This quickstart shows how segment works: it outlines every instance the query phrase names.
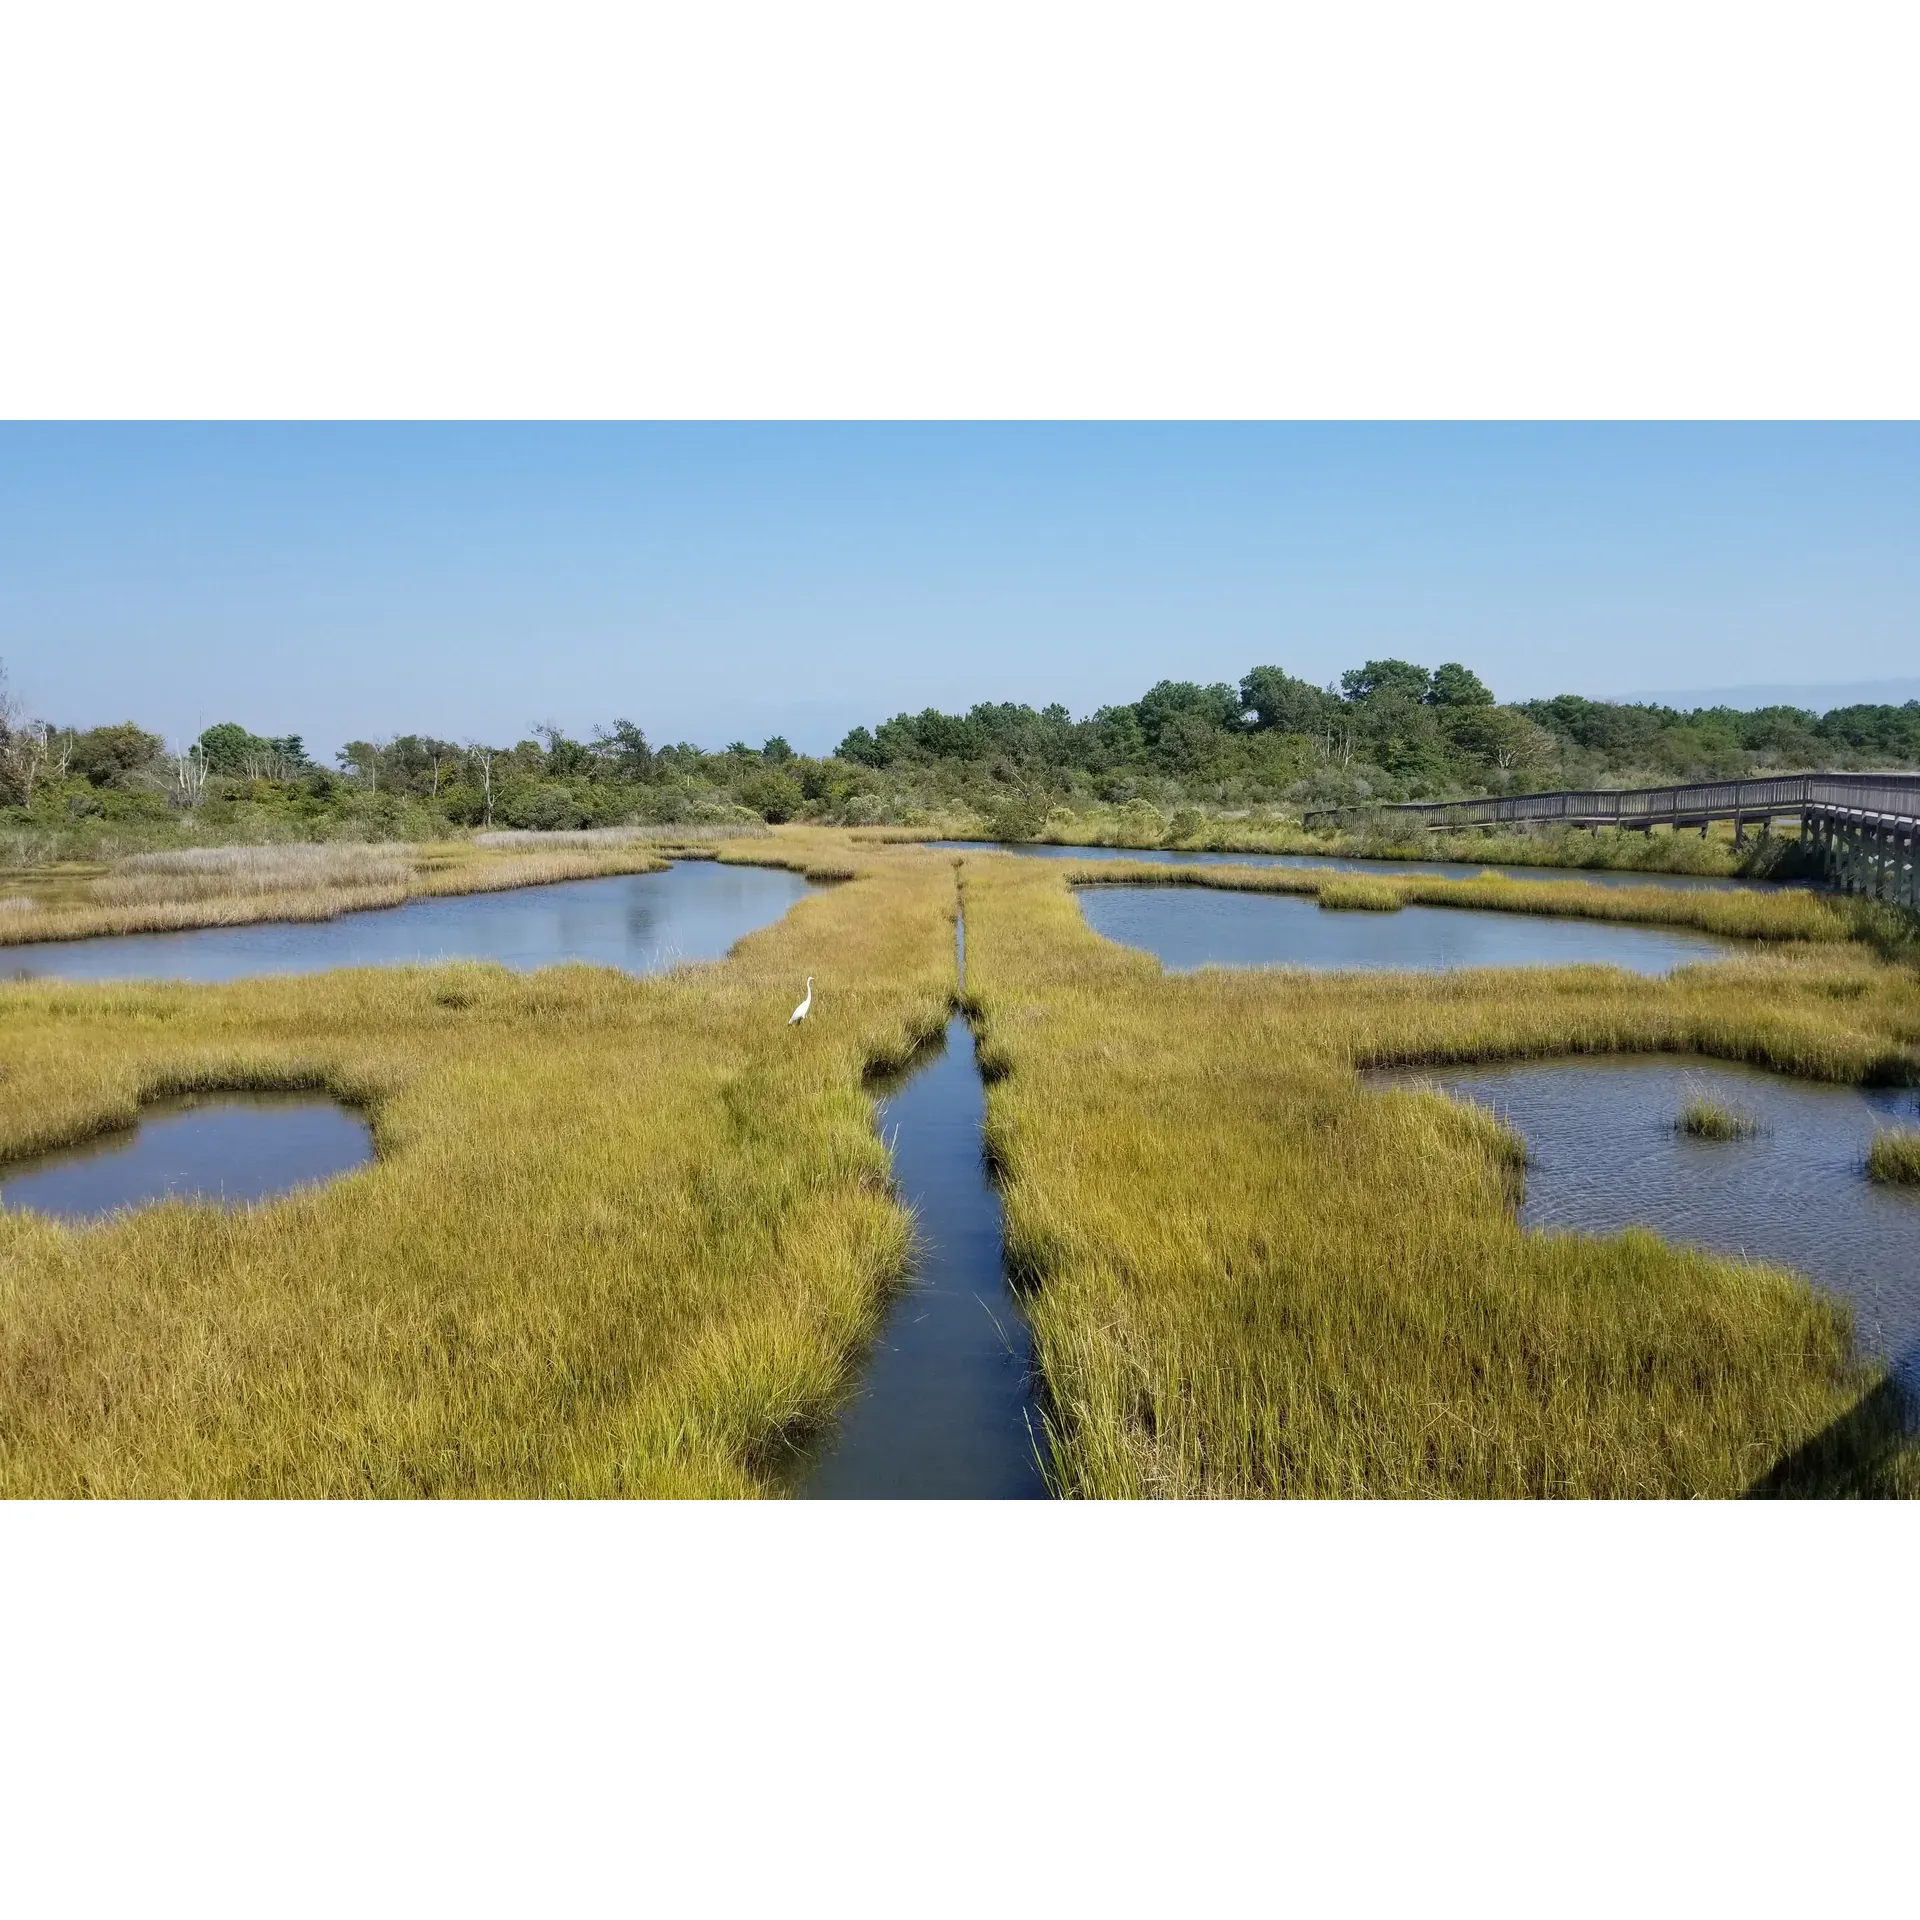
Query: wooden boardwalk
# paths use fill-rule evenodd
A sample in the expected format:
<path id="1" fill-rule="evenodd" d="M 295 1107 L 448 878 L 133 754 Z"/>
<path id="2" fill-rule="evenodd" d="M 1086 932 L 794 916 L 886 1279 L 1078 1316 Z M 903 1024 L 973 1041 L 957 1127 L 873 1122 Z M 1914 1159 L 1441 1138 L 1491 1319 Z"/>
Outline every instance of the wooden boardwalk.
<path id="1" fill-rule="evenodd" d="M 1462 801 L 1319 810 L 1306 815 L 1307 828 L 1326 827 L 1359 817 L 1380 818 L 1434 832 L 1486 827 L 1605 826 L 1650 832 L 1656 826 L 1706 829 L 1716 821 L 1731 821 L 1738 841 L 1751 825 L 1767 831 L 1775 820 L 1797 820 L 1802 841 L 1819 856 L 1822 871 L 1838 887 L 1920 910 L 1920 871 L 1916 871 L 1915 844 L 1920 835 L 1920 773 L 1805 773 L 1622 790 L 1571 790 Z"/>

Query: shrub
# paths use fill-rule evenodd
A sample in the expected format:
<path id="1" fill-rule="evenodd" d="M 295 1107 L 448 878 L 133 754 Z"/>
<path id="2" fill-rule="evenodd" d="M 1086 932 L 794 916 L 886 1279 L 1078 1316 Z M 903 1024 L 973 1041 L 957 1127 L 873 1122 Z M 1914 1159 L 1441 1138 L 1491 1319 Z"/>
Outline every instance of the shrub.
<path id="1" fill-rule="evenodd" d="M 496 816 L 511 826 L 540 831 L 576 829 L 588 824 L 588 813 L 570 789 L 556 783 L 545 782 L 513 792 L 496 808 Z"/>
<path id="2" fill-rule="evenodd" d="M 805 806 L 805 798 L 798 783 L 787 773 L 771 770 L 764 770 L 748 776 L 740 782 L 737 792 L 742 803 L 756 812 L 768 823 L 777 824 L 792 820 Z"/>

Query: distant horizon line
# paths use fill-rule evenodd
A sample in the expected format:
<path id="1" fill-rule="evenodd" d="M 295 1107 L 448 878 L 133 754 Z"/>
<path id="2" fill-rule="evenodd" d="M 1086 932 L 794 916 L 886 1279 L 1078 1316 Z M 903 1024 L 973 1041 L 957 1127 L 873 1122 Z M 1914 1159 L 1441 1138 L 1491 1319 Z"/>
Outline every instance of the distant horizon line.
<path id="1" fill-rule="evenodd" d="M 1777 705 L 1795 707 L 1822 714 L 1852 705 L 1899 705 L 1920 697 L 1920 675 L 1845 682 L 1786 682 L 1748 683 L 1725 686 L 1642 690 L 1596 697 L 1622 704 L 1661 704 L 1679 709 L 1724 706 L 1747 710 Z"/>

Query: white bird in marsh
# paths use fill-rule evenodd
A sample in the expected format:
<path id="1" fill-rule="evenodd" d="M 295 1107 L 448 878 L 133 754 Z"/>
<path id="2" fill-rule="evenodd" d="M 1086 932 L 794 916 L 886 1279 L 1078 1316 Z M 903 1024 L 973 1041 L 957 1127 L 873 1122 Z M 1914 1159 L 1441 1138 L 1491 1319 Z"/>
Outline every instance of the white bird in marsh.
<path id="1" fill-rule="evenodd" d="M 794 1010 L 790 1016 L 788 1025 L 797 1024 L 809 1015 L 813 994 L 813 976 L 808 976 L 806 981 L 807 991 L 805 997 Z"/>

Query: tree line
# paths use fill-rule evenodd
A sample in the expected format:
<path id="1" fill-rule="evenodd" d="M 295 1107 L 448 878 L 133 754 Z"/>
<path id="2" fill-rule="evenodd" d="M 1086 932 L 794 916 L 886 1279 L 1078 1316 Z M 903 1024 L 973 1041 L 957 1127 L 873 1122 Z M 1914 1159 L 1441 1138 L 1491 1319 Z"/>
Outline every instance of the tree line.
<path id="1" fill-rule="evenodd" d="M 619 718 L 582 739 L 545 724 L 510 746 L 416 734 L 351 740 L 323 766 L 297 735 L 264 736 L 225 721 L 178 747 L 132 721 L 79 729 L 30 718 L 0 685 L 0 804 L 16 822 L 236 822 L 239 815 L 277 815 L 294 830 L 420 836 L 456 828 L 577 828 L 637 821 L 817 818 L 850 824 L 912 821 L 934 810 L 969 807 L 1009 834 L 1033 830 L 1050 810 L 1095 805 L 1232 806 L 1349 803 L 1733 776 L 1777 768 L 1920 765 L 1920 702 L 1833 710 L 1699 708 L 1599 701 L 1572 694 L 1504 705 L 1468 666 L 1373 659 L 1322 688 L 1277 666 L 1255 666 L 1236 684 L 1162 680 L 1138 698 L 1076 720 L 1065 706 L 983 702 L 957 715 L 931 709 L 853 728 L 830 756 L 801 755 L 782 737 L 710 751 L 689 743 L 654 745 L 638 722 Z"/>

